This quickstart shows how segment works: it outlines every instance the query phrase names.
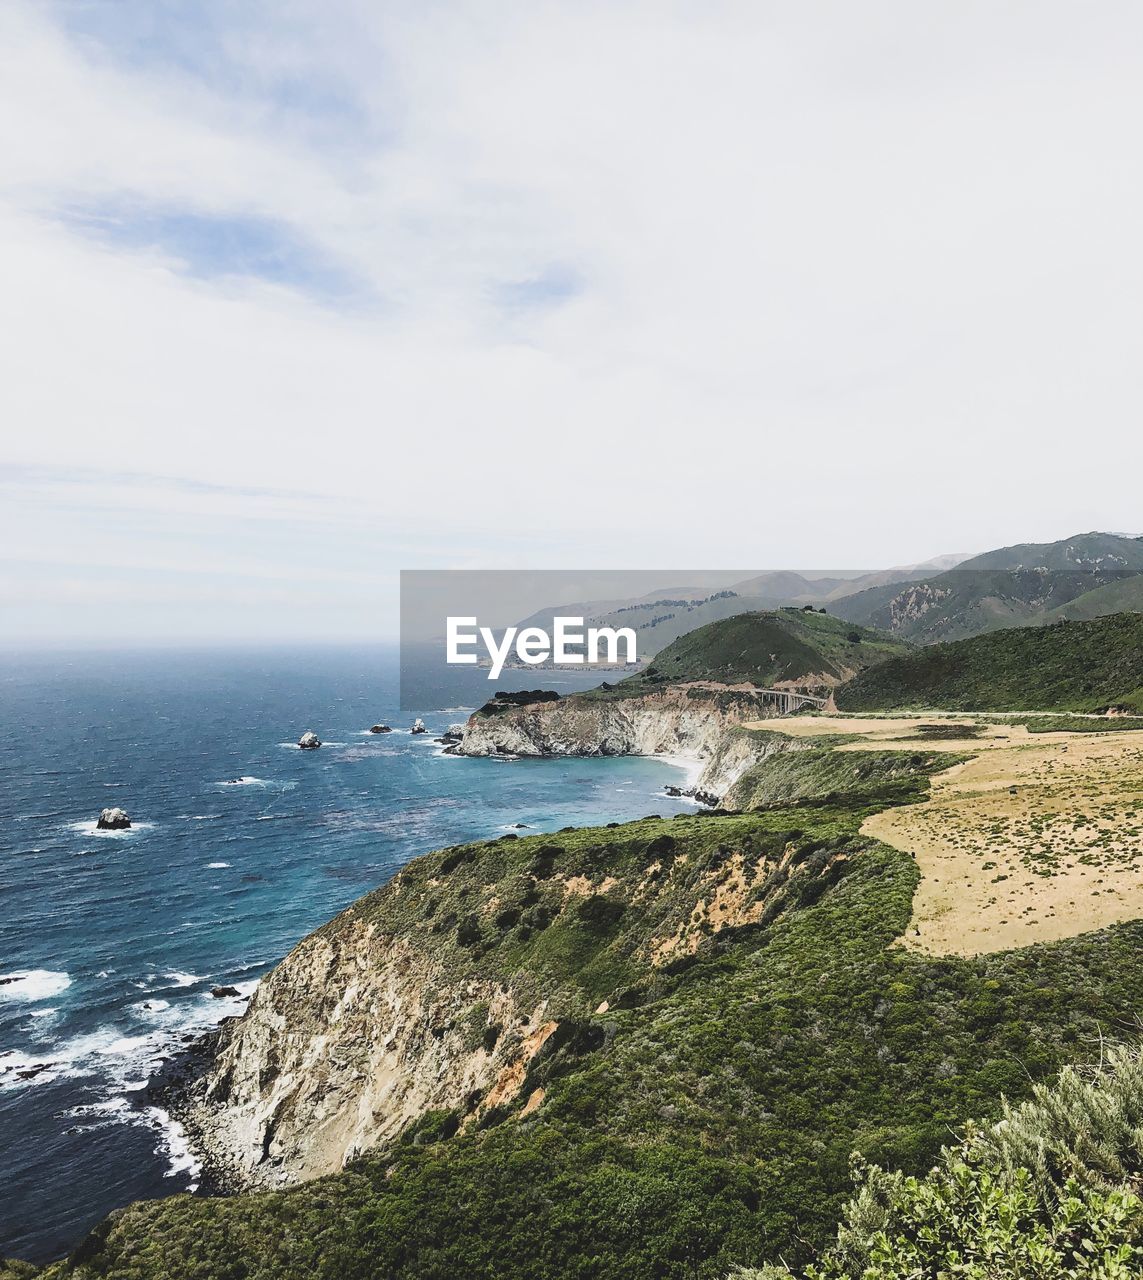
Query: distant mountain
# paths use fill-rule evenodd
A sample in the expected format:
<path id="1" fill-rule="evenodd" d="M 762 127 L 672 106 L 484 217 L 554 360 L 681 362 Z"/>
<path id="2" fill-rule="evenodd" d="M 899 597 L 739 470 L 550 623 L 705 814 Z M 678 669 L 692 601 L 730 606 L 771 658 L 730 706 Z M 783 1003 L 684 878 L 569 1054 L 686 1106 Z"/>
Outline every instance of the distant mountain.
<path id="1" fill-rule="evenodd" d="M 948 571 L 897 587 L 890 584 L 857 592 L 835 602 L 830 609 L 842 617 L 922 644 L 967 637 L 1003 628 L 1042 624 L 1067 616 L 1070 604 L 1084 599 L 1075 616 L 1091 617 L 1137 607 L 1143 600 L 1143 581 L 1130 587 L 1129 583 L 1143 573 L 1143 539 L 1093 532 L 1046 544 L 1021 544 L 976 556 Z"/>
<path id="2" fill-rule="evenodd" d="M 930 708 L 936 710 L 1101 712 L 1113 707 L 1143 714 L 1143 613 L 1120 613 L 1087 621 L 1010 629 L 955 642 L 930 645 L 890 659 L 854 677 L 834 695 L 840 710 L 859 712 Z"/>
<path id="3" fill-rule="evenodd" d="M 814 574 L 791 571 L 772 571 L 748 577 L 721 589 L 697 586 L 667 586 L 635 598 L 546 607 L 521 620 L 517 625 L 550 628 L 554 615 L 583 616 L 589 625 L 633 628 L 637 633 L 640 658 L 648 661 L 672 642 L 706 624 L 742 614 L 764 612 L 792 606 L 812 605 L 833 610 L 834 602 L 864 590 L 880 589 L 890 599 L 901 587 L 959 562 L 961 556 L 945 556 L 920 564 L 867 573 Z"/>

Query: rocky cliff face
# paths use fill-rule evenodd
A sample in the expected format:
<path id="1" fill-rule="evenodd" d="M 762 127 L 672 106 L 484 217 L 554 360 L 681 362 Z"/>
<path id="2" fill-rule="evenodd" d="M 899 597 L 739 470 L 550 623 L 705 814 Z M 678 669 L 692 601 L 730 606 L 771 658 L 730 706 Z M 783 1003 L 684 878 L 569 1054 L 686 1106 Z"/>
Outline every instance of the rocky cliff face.
<path id="1" fill-rule="evenodd" d="M 413 861 L 387 886 L 366 897 L 304 941 L 260 984 L 244 1016 L 223 1025 L 210 1068 L 180 1112 L 214 1174 L 235 1187 L 267 1189 L 337 1171 L 357 1155 L 399 1139 L 416 1141 L 425 1124 L 449 1125 L 448 1133 L 538 1111 L 549 1085 L 578 1056 L 596 1051 L 613 1031 L 598 1021 L 611 1007 L 640 1007 L 662 966 L 709 945 L 722 930 L 756 922 L 797 868 L 787 834 L 765 830 L 753 815 L 699 816 L 642 820 L 609 830 L 588 829 L 449 848 Z"/>
<path id="2" fill-rule="evenodd" d="M 508 984 L 470 974 L 459 982 L 424 948 L 361 917 L 352 909 L 302 943 L 259 986 L 245 1016 L 223 1027 L 212 1070 L 202 1084 L 190 1118 L 212 1163 L 245 1187 L 268 1187 L 336 1171 L 360 1152 L 398 1134 L 409 1121 L 437 1108 L 478 1110 L 512 1100 L 524 1078 L 528 1063 L 556 1028 L 542 999 L 524 998 Z"/>
<path id="3" fill-rule="evenodd" d="M 773 706 L 748 691 L 702 686 L 674 686 L 659 692 L 620 698 L 572 698 L 506 708 L 491 714 L 477 713 L 468 720 L 457 753 L 465 755 L 572 756 L 680 754 L 706 760 L 697 788 L 721 796 L 759 755 L 747 737 L 732 743 L 727 731 L 745 722 L 773 716 Z"/>

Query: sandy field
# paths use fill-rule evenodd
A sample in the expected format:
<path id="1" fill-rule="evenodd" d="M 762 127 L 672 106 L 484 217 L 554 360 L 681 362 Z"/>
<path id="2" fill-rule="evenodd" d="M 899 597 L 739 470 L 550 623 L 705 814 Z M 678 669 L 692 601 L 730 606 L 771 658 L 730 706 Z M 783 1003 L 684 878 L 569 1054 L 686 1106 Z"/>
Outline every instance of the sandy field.
<path id="1" fill-rule="evenodd" d="M 926 715 L 899 719 L 816 717 L 762 722 L 757 726 L 801 737 L 859 733 L 860 740 L 839 744 L 839 750 L 931 749 L 973 753 L 972 758 L 935 777 L 928 802 L 878 813 L 863 823 L 862 832 L 915 856 L 922 875 L 902 944 L 936 954 L 981 954 L 1072 936 L 1143 915 L 1143 732 L 1030 734 L 1024 726 L 995 725 L 966 716 Z M 920 725 L 942 724 L 939 738 L 919 729 Z M 970 727 L 966 736 L 955 736 L 956 725 Z"/>

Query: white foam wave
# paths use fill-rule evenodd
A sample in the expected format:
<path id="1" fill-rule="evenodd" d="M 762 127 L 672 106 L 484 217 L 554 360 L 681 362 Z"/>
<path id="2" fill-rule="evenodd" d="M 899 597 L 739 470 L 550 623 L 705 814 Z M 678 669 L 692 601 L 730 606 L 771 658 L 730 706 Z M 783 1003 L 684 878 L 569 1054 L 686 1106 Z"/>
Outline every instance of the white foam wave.
<path id="1" fill-rule="evenodd" d="M 167 1157 L 168 1167 L 164 1177 L 173 1177 L 186 1173 L 192 1180 L 192 1184 L 188 1189 L 193 1192 L 197 1189 L 197 1180 L 201 1172 L 201 1163 L 194 1155 L 184 1127 L 166 1112 L 156 1107 L 148 1107 L 143 1113 L 147 1121 L 159 1134 L 158 1153 Z"/>
<path id="2" fill-rule="evenodd" d="M 217 861 L 206 864 L 207 869 L 221 869 L 230 868 L 232 864 L 225 861 Z"/>
<path id="3" fill-rule="evenodd" d="M 142 1017 L 154 1017 L 162 1014 L 171 1008 L 170 1002 L 162 999 L 156 999 L 136 1003 L 130 1006 L 132 1012 Z"/>
<path id="4" fill-rule="evenodd" d="M 187 987 L 204 980 L 204 977 L 191 973 L 180 971 L 173 971 L 162 974 L 162 977 L 166 979 L 172 984 L 177 987 Z"/>
<path id="5" fill-rule="evenodd" d="M 97 820 L 87 820 L 68 824 L 68 829 L 81 835 L 103 838 L 129 838 L 154 829 L 155 823 L 132 821 L 130 828 L 118 829 L 100 829 L 97 824 Z"/>
<path id="6" fill-rule="evenodd" d="M 244 775 L 237 778 L 218 781 L 213 785 L 220 786 L 261 786 L 268 785 L 267 781 L 258 777 L 249 775 Z M 282 745 L 297 745 L 295 744 L 279 744 Z"/>
<path id="7" fill-rule="evenodd" d="M 34 1002 L 51 998 L 61 993 L 71 985 L 71 978 L 66 972 L 38 969 L 15 971 L 11 973 L 0 975 L 0 999 Z"/>
<path id="8" fill-rule="evenodd" d="M 24 1087 L 65 1077 L 99 1077 L 112 1093 L 141 1090 L 162 1059 L 179 1051 L 187 1034 L 202 1034 L 214 1028 L 222 1017 L 241 1014 L 259 979 L 234 984 L 239 996 L 215 998 L 207 990 L 175 1001 L 151 1000 L 134 1003 L 125 1011 L 135 1025 L 146 1024 L 143 1030 L 107 1025 L 49 1046 L 0 1052 L 0 1088 Z M 109 1111 L 129 1107 L 127 1101 L 108 1098 L 102 1106 Z"/>

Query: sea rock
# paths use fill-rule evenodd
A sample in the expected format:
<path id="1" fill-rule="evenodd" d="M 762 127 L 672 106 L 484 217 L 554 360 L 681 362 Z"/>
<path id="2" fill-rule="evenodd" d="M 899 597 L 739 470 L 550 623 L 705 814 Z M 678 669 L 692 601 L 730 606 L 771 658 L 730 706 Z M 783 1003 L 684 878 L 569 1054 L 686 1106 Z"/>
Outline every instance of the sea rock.
<path id="1" fill-rule="evenodd" d="M 318 736 L 312 731 L 306 731 L 299 740 L 298 745 L 301 750 L 313 750 L 321 747 L 322 743 Z"/>
<path id="2" fill-rule="evenodd" d="M 672 785 L 668 785 L 664 788 L 666 796 L 675 797 L 682 797 L 684 793 L 679 787 Z"/>
<path id="3" fill-rule="evenodd" d="M 130 828 L 132 824 L 128 815 L 122 808 L 114 807 L 102 809 L 97 822 L 97 829 L 104 830 L 120 830 Z"/>
<path id="4" fill-rule="evenodd" d="M 427 728 L 422 719 L 418 717 L 415 720 L 410 732 L 415 735 L 420 734 L 424 734 L 428 732 Z"/>
<path id="5" fill-rule="evenodd" d="M 54 1062 L 46 1062 L 33 1065 L 26 1069 L 18 1070 L 14 1073 L 18 1078 L 26 1080 L 35 1078 L 38 1075 L 56 1065 Z"/>
<path id="6" fill-rule="evenodd" d="M 236 987 L 228 985 L 215 986 L 211 990 L 211 996 L 215 998 L 239 997 L 240 993 Z"/>
<path id="7" fill-rule="evenodd" d="M 369 732 L 372 734 L 382 734 L 392 732 L 391 727 L 386 724 L 376 724 L 370 727 Z"/>
<path id="8" fill-rule="evenodd" d="M 437 741 L 443 745 L 455 744 L 461 742 L 463 738 L 465 726 L 461 723 L 450 725 Z"/>

